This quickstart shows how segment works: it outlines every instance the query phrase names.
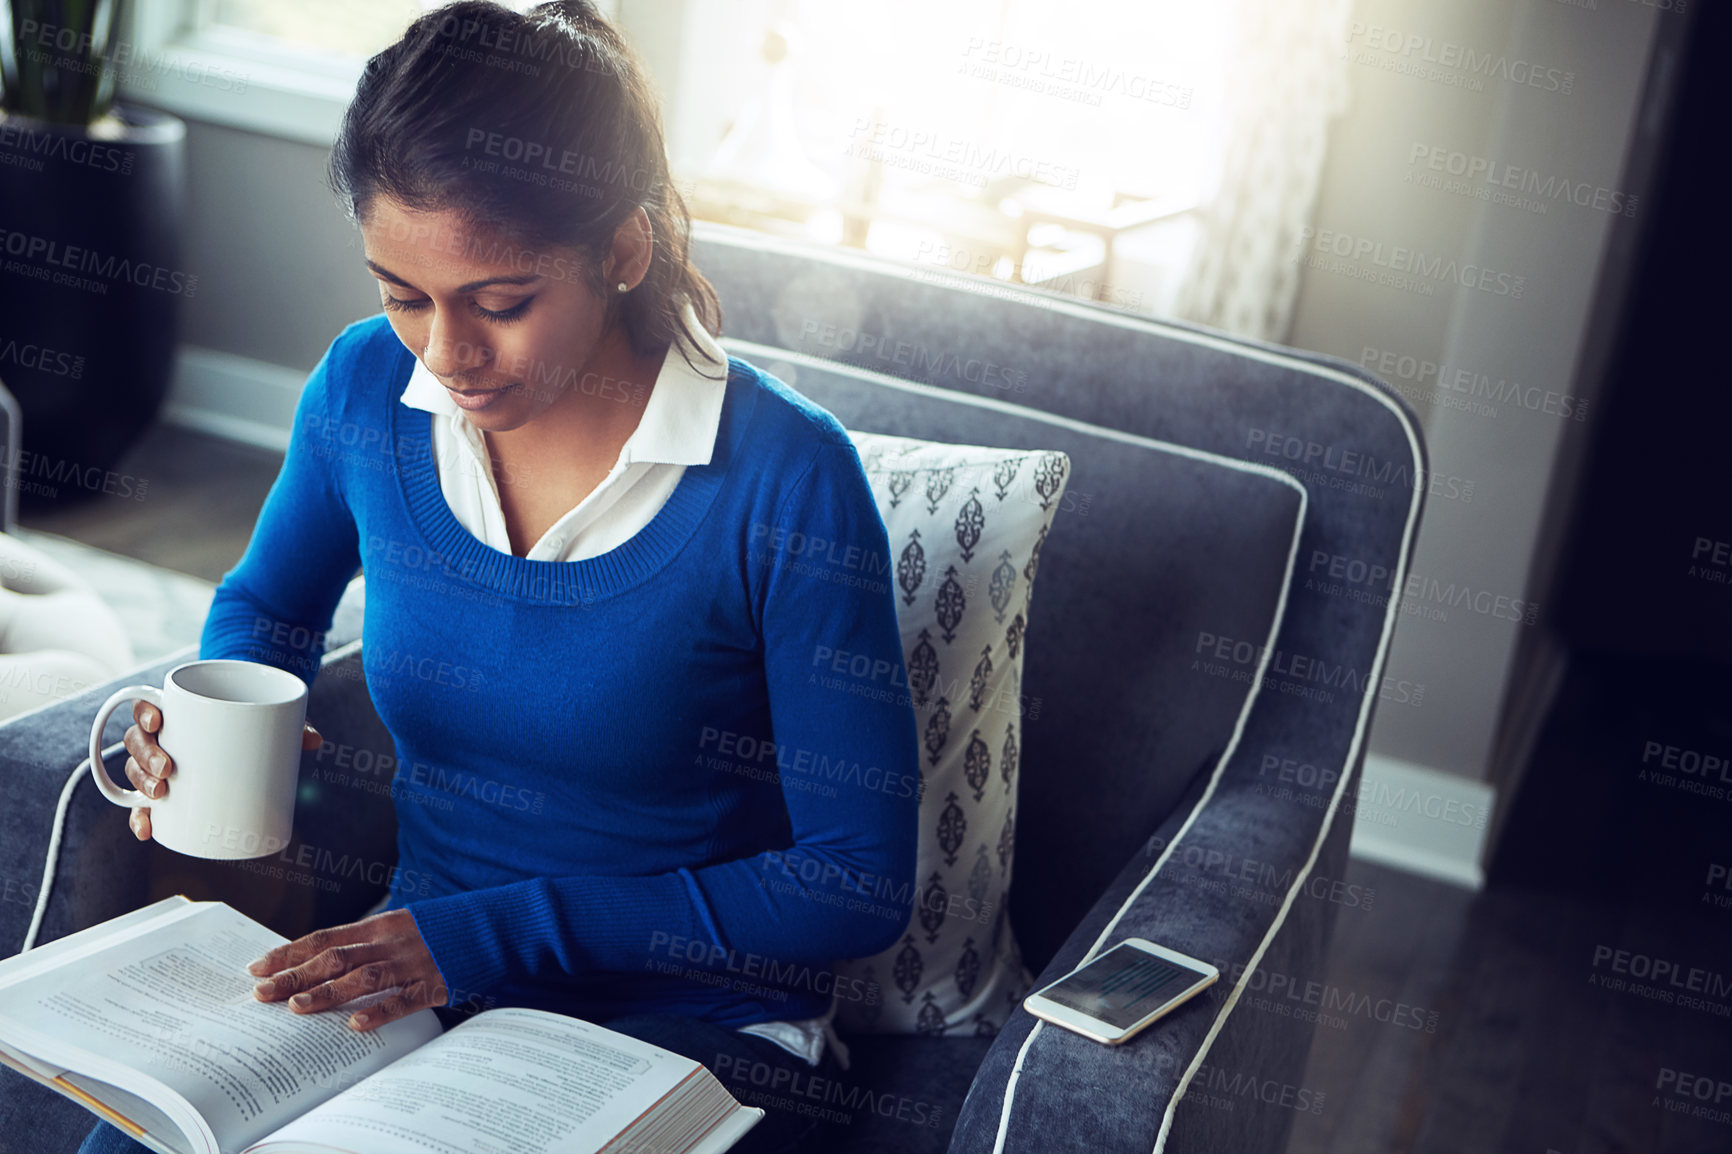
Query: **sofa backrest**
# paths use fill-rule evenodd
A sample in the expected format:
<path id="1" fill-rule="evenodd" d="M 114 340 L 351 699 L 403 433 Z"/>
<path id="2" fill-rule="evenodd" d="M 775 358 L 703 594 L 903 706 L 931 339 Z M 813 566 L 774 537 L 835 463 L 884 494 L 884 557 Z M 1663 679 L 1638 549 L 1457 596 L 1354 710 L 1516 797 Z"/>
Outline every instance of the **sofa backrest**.
<path id="1" fill-rule="evenodd" d="M 362 680 L 358 643 L 330 652 L 309 696 L 308 715 L 329 739 L 324 748 L 303 752 L 293 842 L 277 855 L 241 862 L 201 861 L 132 838 L 124 812 L 112 805 L 86 780 L 73 791 L 62 827 L 52 892 L 38 940 L 44 943 L 178 892 L 197 900 L 221 899 L 287 936 L 353 920 L 384 894 L 396 857 L 396 827 L 390 785 L 395 759 L 392 740 L 376 715 Z M 197 656 L 193 645 L 113 680 L 0 725 L 0 927 L 0 958 L 19 950 L 36 904 L 60 790 L 88 750 L 89 725 L 103 699 L 125 684 L 161 684 L 168 670 Z M 123 707 L 110 716 L 104 748 L 118 744 L 132 718 Z M 110 778 L 124 787 L 126 752 L 119 748 L 105 759 Z"/>
<path id="2" fill-rule="evenodd" d="M 1010 917 L 1028 961 L 1038 968 L 1200 772 L 1213 765 L 1245 704 L 1251 681 L 1202 673 L 1199 638 L 1228 637 L 1266 645 L 1273 635 L 1299 529 L 1304 491 L 1279 472 L 1196 454 L 1020 406 L 986 400 L 749 344 L 724 340 L 733 353 L 773 372 L 854 429 L 947 442 L 1064 451 L 1072 459 L 1071 476 L 1041 556 L 1029 617 L 1021 694 L 1022 748 Z"/>
<path id="3" fill-rule="evenodd" d="M 1224 752 L 1253 768 L 1273 752 L 1253 735 L 1256 708 L 1302 716 L 1346 767 L 1361 755 L 1371 693 L 1376 692 L 1391 618 L 1387 596 L 1352 599 L 1322 590 L 1332 565 L 1400 574 L 1419 512 L 1417 488 L 1431 483 L 1410 411 L 1380 382 L 1351 364 L 1015 287 L 699 224 L 692 254 L 723 303 L 725 346 L 824 405 L 850 428 L 944 441 L 1064 449 L 1074 470 L 1043 556 L 1030 618 L 1025 696 L 1042 698 L 1040 718 L 1027 718 L 1011 915 L 1027 961 L 1037 972 L 1086 907 L 1204 771 L 1217 771 Z M 1277 693 L 1286 703 L 1259 707 L 1255 696 Z"/>

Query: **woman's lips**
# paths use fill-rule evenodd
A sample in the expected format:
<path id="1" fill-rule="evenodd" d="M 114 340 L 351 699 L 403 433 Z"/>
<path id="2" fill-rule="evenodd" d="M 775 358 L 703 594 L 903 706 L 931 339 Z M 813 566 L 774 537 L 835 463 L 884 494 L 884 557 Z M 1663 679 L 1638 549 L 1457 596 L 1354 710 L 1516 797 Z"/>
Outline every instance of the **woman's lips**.
<path id="1" fill-rule="evenodd" d="M 515 390 L 518 386 L 514 384 L 490 390 L 473 391 L 465 393 L 447 388 L 455 404 L 467 411 L 480 411 L 490 407 L 506 394 Z"/>

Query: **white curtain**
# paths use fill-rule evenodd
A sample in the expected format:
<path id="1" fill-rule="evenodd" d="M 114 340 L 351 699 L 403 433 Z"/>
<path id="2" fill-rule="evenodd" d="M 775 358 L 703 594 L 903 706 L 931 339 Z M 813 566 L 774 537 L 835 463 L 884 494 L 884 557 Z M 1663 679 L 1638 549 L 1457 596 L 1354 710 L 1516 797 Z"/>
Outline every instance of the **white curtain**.
<path id="1" fill-rule="evenodd" d="M 1329 122 L 1346 110 L 1348 99 L 1347 50 L 1352 0 L 1241 0 L 1228 71 L 1228 135 L 1219 186 L 1202 210 L 1203 236 L 1176 296 L 1179 316 L 1246 336 L 1283 343 L 1288 333 L 1300 272 L 1298 243 L 1301 229 L 1310 223 L 1323 168 Z"/>

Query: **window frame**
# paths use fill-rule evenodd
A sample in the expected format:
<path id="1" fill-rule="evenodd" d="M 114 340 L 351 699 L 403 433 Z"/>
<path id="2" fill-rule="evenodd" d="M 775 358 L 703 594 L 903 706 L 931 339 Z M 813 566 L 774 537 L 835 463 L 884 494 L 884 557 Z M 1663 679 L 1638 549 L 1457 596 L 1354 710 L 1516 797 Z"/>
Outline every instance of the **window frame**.
<path id="1" fill-rule="evenodd" d="M 227 35 L 210 25 L 215 6 L 208 0 L 144 0 L 129 7 L 129 26 L 124 37 L 135 57 L 149 61 L 148 82 L 138 83 L 141 74 L 125 67 L 118 68 L 117 94 L 121 100 L 148 105 L 191 119 L 329 147 L 361 73 L 361 62 L 271 42 L 247 43 L 247 38 Z M 230 78 L 225 87 L 211 82 L 213 77 Z"/>
<path id="2" fill-rule="evenodd" d="M 122 38 L 135 58 L 150 62 L 148 71 L 118 67 L 117 95 L 122 101 L 155 107 L 185 118 L 325 147 L 332 145 L 363 68 L 364 61 L 214 26 L 215 0 L 141 0 L 128 6 Z M 601 0 L 599 6 L 611 19 L 617 11 L 618 0 Z"/>

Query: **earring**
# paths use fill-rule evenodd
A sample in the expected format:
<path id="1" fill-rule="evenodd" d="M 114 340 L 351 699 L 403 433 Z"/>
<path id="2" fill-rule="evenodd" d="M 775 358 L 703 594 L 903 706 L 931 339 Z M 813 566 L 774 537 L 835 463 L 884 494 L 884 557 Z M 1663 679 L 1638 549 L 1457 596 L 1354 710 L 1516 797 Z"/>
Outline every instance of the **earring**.
<path id="1" fill-rule="evenodd" d="M 629 288 L 628 284 L 624 282 L 620 282 L 617 286 L 617 291 L 622 294 L 628 292 Z"/>

